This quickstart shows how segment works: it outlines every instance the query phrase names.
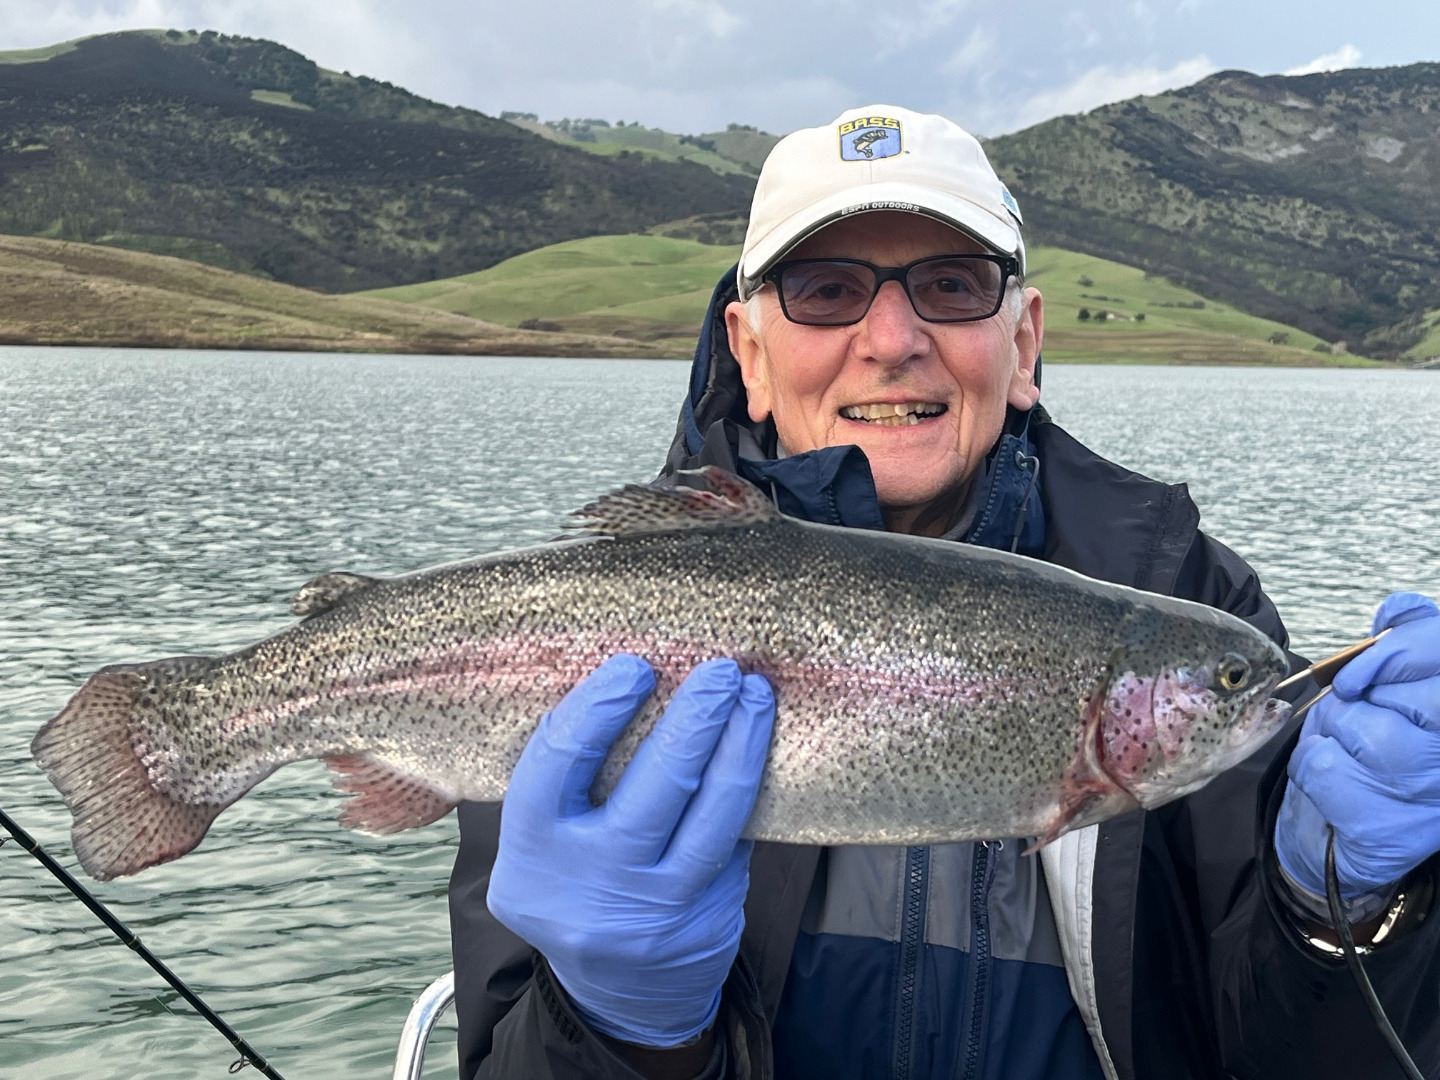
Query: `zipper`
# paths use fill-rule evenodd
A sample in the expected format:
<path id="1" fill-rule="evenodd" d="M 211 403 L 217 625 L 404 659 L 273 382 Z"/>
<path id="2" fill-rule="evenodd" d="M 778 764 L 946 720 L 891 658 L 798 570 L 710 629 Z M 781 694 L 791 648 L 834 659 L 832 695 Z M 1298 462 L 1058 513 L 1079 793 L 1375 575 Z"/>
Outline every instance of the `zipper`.
<path id="1" fill-rule="evenodd" d="M 906 852 L 905 891 L 903 899 L 895 1035 L 893 1080 L 910 1080 L 914 1061 L 913 1046 L 915 1004 L 920 976 L 919 968 L 922 955 L 930 848 L 926 847 L 909 847 Z"/>
<path id="2" fill-rule="evenodd" d="M 970 998 L 971 1003 L 963 1080 L 977 1080 L 981 1071 L 981 1053 L 983 1048 L 989 1000 L 989 981 L 992 961 L 990 935 L 988 898 L 995 871 L 994 855 L 1003 849 L 1003 841 L 986 841 L 976 845 L 972 873 L 971 907 Z"/>

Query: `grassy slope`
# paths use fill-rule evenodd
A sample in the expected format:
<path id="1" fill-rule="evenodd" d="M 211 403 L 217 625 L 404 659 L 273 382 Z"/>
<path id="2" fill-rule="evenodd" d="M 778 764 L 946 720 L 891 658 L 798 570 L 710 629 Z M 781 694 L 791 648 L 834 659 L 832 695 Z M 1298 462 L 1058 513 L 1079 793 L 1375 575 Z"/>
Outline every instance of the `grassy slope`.
<path id="1" fill-rule="evenodd" d="M 25 50 L 0 51 L 0 65 L 39 63 L 72 52 L 82 43 L 100 35 L 92 35 L 47 46 Z M 129 30 L 132 36 L 145 37 L 167 42 L 189 44 L 199 40 L 200 33 L 192 31 L 169 31 L 157 28 Z"/>
<path id="2" fill-rule="evenodd" d="M 652 236 L 622 235 L 585 238 L 545 247 L 508 260 L 488 270 L 440 281 L 358 294 L 418 304 L 514 326 L 527 319 L 539 319 L 573 331 L 616 334 L 666 345 L 680 356 L 690 351 L 716 280 L 737 260 L 740 248 L 711 246 L 692 240 Z"/>
<path id="3" fill-rule="evenodd" d="M 23 64 L 43 62 L 60 55 L 73 51 L 76 47 L 76 42 L 70 41 L 36 49 L 0 51 L 0 64 Z"/>
<path id="4" fill-rule="evenodd" d="M 1423 324 L 1426 328 L 1426 333 L 1420 342 L 1407 351 L 1407 357 L 1416 361 L 1426 361 L 1440 356 L 1440 308 L 1426 314 L 1423 319 Z"/>
<path id="5" fill-rule="evenodd" d="M 1043 292 L 1046 314 L 1045 359 L 1062 362 L 1213 363 L 1231 362 L 1291 365 L 1368 365 L 1367 360 L 1315 351 L 1320 339 L 1292 327 L 1252 316 L 1129 266 L 1059 248 L 1037 247 L 1029 252 L 1029 283 Z M 1144 320 L 1108 320 L 1102 324 L 1078 320 L 1080 308 L 1132 317 L 1143 312 Z M 1270 343 L 1270 336 L 1288 335 L 1285 345 Z M 1204 308 L 1167 306 L 1203 302 Z"/>
<path id="6" fill-rule="evenodd" d="M 566 144 L 603 156 L 617 156 L 623 153 L 629 153 L 659 161 L 689 161 L 706 167 L 719 174 L 754 175 L 750 170 L 713 152 L 682 144 L 672 147 L 668 145 L 653 147 L 640 140 L 629 142 L 625 140 L 625 133 L 631 129 L 612 129 L 612 138 L 604 141 L 588 142 L 570 142 Z M 655 134 L 663 134 L 678 144 L 678 137 L 656 130 Z"/>
<path id="7" fill-rule="evenodd" d="M 512 326 L 536 318 L 572 331 L 615 333 L 664 345 L 683 355 L 691 348 L 715 281 L 738 258 L 739 248 L 711 246 L 680 238 L 631 235 L 586 238 L 539 249 L 475 274 L 428 283 L 360 294 L 423 305 Z M 1206 300 L 1203 309 L 1159 306 L 1203 300 L 1198 295 L 1133 268 L 1065 250 L 1040 247 L 1030 253 L 1030 281 L 1046 295 L 1046 358 L 1058 361 L 1164 363 L 1350 364 L 1366 362 L 1314 351 L 1318 338 Z M 1144 312 L 1144 321 L 1108 321 L 1103 325 L 1080 323 L 1076 317 L 1081 306 L 1129 315 Z M 1266 339 L 1277 333 L 1289 334 L 1289 345 L 1270 344 Z"/>
<path id="8" fill-rule="evenodd" d="M 0 236 L 0 343 L 516 355 L 641 356 L 665 355 L 661 349 L 611 338 L 520 331 L 445 312 L 364 297 L 324 295 L 169 257 L 30 237 Z"/>
<path id="9" fill-rule="evenodd" d="M 781 137 L 751 127 L 736 125 L 725 131 L 703 134 L 699 138 L 714 144 L 716 152 L 729 160 L 743 164 L 758 173 L 766 157 Z"/>

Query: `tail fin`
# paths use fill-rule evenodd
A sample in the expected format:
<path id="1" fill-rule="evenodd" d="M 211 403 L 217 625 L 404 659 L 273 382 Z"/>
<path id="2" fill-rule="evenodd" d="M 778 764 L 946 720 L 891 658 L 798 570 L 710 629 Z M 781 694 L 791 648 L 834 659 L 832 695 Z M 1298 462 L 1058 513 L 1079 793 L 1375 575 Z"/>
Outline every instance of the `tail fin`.
<path id="1" fill-rule="evenodd" d="M 61 794 L 73 816 L 72 843 L 83 868 L 96 881 L 107 881 L 180 857 L 197 846 L 225 805 L 182 803 L 156 791 L 131 739 L 136 719 L 148 706 L 141 698 L 147 681 L 140 666 L 118 666 L 103 669 L 91 677 L 60 713 L 39 730 L 31 745 L 32 755 Z"/>

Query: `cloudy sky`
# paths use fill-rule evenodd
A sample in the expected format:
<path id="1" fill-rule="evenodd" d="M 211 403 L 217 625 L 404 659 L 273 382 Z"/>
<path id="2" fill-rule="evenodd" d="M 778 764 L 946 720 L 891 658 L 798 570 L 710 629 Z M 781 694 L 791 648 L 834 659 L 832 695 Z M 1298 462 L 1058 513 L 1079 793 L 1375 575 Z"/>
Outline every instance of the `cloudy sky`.
<path id="1" fill-rule="evenodd" d="M 0 0 L 0 50 L 35 47 L 90 34 L 139 27 L 207 29 L 279 40 L 331 68 L 392 81 L 431 98 L 495 114 L 506 109 L 537 112 L 542 119 L 597 116 L 696 134 L 740 121 L 777 133 L 826 122 L 848 106 L 883 102 L 940 112 L 982 134 L 1001 134 L 1053 116 L 1186 84 L 1225 67 L 1280 74 L 1440 59 L 1440 5 L 1430 0 L 1373 0 L 1357 10 L 1350 0 L 716 0 L 142 0 Z"/>

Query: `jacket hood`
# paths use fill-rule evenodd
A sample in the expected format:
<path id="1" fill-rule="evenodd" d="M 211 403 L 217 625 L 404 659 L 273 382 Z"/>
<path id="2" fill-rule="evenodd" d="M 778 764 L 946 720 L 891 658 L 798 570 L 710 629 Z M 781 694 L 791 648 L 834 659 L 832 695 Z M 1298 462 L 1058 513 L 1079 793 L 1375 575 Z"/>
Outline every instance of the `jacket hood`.
<path id="1" fill-rule="evenodd" d="M 735 267 L 719 280 L 710 300 L 695 351 L 688 388 L 661 478 L 709 464 L 732 471 L 767 491 L 783 513 L 822 523 L 883 530 L 884 526 L 868 461 L 859 446 L 833 446 L 780 458 L 774 424 L 769 420 L 751 421 L 739 366 L 729 347 L 724 313 L 727 305 L 738 298 Z M 971 496 L 975 510 L 958 539 L 1038 556 L 1044 545 L 1044 518 L 1038 484 L 1039 464 L 1028 432 L 1032 418 L 1045 418 L 1039 406 L 1027 412 L 1008 410 L 1004 432 L 988 456 Z"/>

